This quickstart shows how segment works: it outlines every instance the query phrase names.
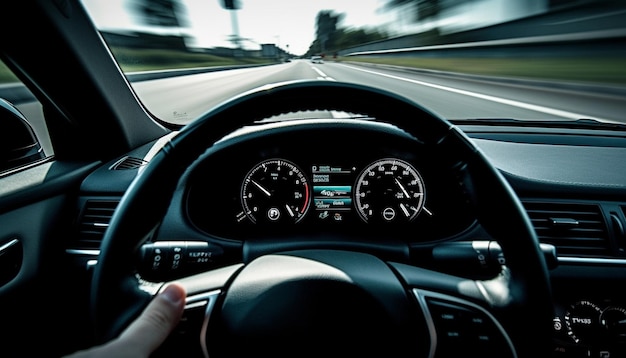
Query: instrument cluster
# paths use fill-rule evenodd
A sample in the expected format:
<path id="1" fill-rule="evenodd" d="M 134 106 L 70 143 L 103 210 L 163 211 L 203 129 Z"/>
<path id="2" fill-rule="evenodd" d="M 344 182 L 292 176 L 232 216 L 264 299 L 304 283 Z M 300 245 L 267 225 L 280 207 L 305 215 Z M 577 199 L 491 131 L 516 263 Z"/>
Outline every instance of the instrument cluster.
<path id="1" fill-rule="evenodd" d="M 426 191 L 422 176 L 412 164 L 397 158 L 383 158 L 370 163 L 363 170 L 353 166 L 346 167 L 330 165 L 324 163 L 312 164 L 307 172 L 291 161 L 280 158 L 271 158 L 256 164 L 245 176 L 242 181 L 241 195 L 242 211 L 238 217 L 240 221 L 247 219 L 254 223 L 298 223 L 308 215 L 319 221 L 342 221 L 355 212 L 363 222 L 391 223 L 396 222 L 412 222 L 421 212 L 430 213 L 424 206 Z"/>
<path id="2" fill-rule="evenodd" d="M 441 239 L 467 229 L 475 220 L 463 182 L 458 173 L 440 161 L 438 153 L 430 152 L 412 138 L 384 133 L 359 133 L 353 130 L 347 133 L 335 128 L 299 136 L 288 133 L 275 133 L 218 147 L 200 159 L 189 176 L 185 201 L 187 216 L 196 227 L 207 234 L 228 238 L 243 239 L 270 236 L 280 233 L 287 235 L 340 233 L 344 235 L 374 235 L 383 234 L 391 238 L 406 237 L 416 241 Z M 361 146 L 345 139 L 350 135 L 359 137 Z"/>

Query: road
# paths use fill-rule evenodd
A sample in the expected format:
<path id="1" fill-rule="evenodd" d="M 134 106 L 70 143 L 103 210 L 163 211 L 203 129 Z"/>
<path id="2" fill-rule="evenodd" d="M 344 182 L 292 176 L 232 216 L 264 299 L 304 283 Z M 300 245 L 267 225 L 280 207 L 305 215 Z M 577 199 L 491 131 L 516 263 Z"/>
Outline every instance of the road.
<path id="1" fill-rule="evenodd" d="M 540 83 L 493 80 L 431 72 L 423 72 L 407 69 L 396 69 L 358 64 L 327 62 L 323 64 L 313 64 L 306 60 L 297 60 L 289 63 L 258 67 L 237 69 L 134 82 L 134 89 L 151 113 L 164 120 L 181 125 L 191 122 L 213 107 L 230 98 L 268 83 L 304 79 L 355 82 L 387 90 L 408 98 L 434 113 L 448 119 L 489 118 L 509 118 L 531 120 L 573 119 L 586 118 L 626 124 L 626 89 L 622 88 L 611 91 L 584 86 L 580 88 Z M 17 105 L 30 121 L 47 155 L 51 155 L 53 151 L 43 119 L 42 108 L 37 102 L 23 101 Z"/>
<path id="2" fill-rule="evenodd" d="M 322 64 L 313 64 L 305 60 L 297 60 L 289 63 L 253 68 L 239 69 L 137 82 L 133 84 L 139 97 L 153 114 L 165 120 L 180 124 L 188 123 L 213 107 L 233 96 L 265 84 L 269 81 L 274 82 L 305 79 L 354 82 L 372 86 L 394 92 L 413 100 L 436 114 L 449 119 L 482 118 L 510 118 L 530 120 L 591 118 L 605 121 L 626 123 L 626 91 L 608 92 L 586 87 L 578 88 L 527 82 L 492 80 L 467 76 L 453 76 L 446 74 L 345 63 L 326 62 Z"/>

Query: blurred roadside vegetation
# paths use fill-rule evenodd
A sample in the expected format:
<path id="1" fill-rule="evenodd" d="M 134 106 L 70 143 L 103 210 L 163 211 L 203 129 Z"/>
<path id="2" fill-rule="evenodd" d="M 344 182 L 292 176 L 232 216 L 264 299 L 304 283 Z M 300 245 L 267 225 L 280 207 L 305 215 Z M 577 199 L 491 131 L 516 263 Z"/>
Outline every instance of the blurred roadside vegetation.
<path id="1" fill-rule="evenodd" d="M 189 68 L 244 65 L 276 63 L 276 59 L 242 57 L 225 57 L 197 52 L 193 52 L 178 50 L 154 49 L 136 49 L 121 47 L 113 47 L 111 50 L 124 72 L 132 72 L 156 70 L 182 69 Z"/>
<path id="2" fill-rule="evenodd" d="M 0 63 L 0 84 L 16 82 L 19 82 L 19 80 L 6 66 L 1 60 Z"/>
<path id="3" fill-rule="evenodd" d="M 225 57 L 197 52 L 191 52 L 178 50 L 156 49 L 135 49 L 120 47 L 113 47 L 111 50 L 123 71 L 127 73 L 132 72 L 194 68 L 245 65 L 259 65 L 272 63 L 276 63 L 279 61 L 274 59 L 243 57 Z M 18 78 L 0 61 L 0 84 L 4 83 L 19 82 Z"/>
<path id="4" fill-rule="evenodd" d="M 362 62 L 391 65 L 421 69 L 490 76 L 524 78 L 548 81 L 552 80 L 621 85 L 626 85 L 626 69 L 623 58 L 427 58 L 405 57 L 340 57 L 335 61 L 344 62 Z M 170 50 L 143 50 L 123 48 L 115 48 L 111 50 L 117 58 L 124 72 L 133 72 L 221 66 L 228 66 L 276 63 L 276 59 L 222 57 L 208 54 Z M 18 82 L 17 78 L 0 61 L 0 83 Z"/>
<path id="5" fill-rule="evenodd" d="M 592 56 L 575 58 L 523 57 L 495 58 L 450 58 L 370 56 L 337 57 L 339 62 L 363 62 L 439 71 L 488 76 L 505 77 L 551 81 L 565 81 L 626 86 L 626 60 L 623 56 L 607 57 Z M 220 56 L 213 54 L 189 51 L 182 49 L 158 49 L 158 45 L 151 48 L 138 48 L 112 45 L 111 50 L 125 73 L 133 72 L 244 65 L 261 65 L 280 62 L 278 58 Z M 303 58 L 307 58 L 315 54 L 325 54 L 328 62 L 334 60 L 332 55 L 342 49 L 387 38 L 391 35 L 378 28 L 345 28 L 342 24 L 346 14 L 325 10 L 318 13 L 316 19 L 316 37 Z M 417 10 L 414 21 L 423 21 L 423 17 L 434 16 L 441 11 L 442 2 L 435 0 L 384 0 L 388 9 L 412 5 L 409 9 Z M 442 40 L 437 30 L 419 34 L 418 43 L 424 45 L 439 44 Z M 20 81 L 0 61 L 0 84 Z M 151 10 L 159 1 L 143 0 L 137 3 L 148 18 L 154 15 Z M 166 12 L 170 17 L 166 19 L 171 26 L 180 26 L 175 12 Z M 154 36 L 143 34 L 144 41 L 165 41 Z M 609 3 L 622 0 L 597 0 L 598 3 Z M 588 5 L 596 2 L 588 1 Z M 179 4 L 174 0 L 173 5 Z"/>
<path id="6" fill-rule="evenodd" d="M 521 78 L 550 81 L 550 80 L 621 85 L 626 85 L 626 72 L 625 59 L 621 57 L 609 58 L 447 58 L 387 57 L 355 57 L 339 57 L 337 60 L 346 62 L 350 61 L 399 66 L 420 69 L 478 75 L 488 76 Z"/>
<path id="7" fill-rule="evenodd" d="M 623 51 L 617 51 L 604 57 L 592 53 L 586 54 L 581 50 L 582 55 L 574 57 L 542 55 L 537 57 L 517 56 L 512 52 L 510 57 L 468 57 L 426 57 L 406 55 L 356 56 L 334 58 L 331 54 L 339 53 L 348 48 L 389 38 L 390 35 L 380 29 L 373 28 L 355 29 L 346 28 L 341 25 L 346 14 L 326 10 L 319 13 L 316 19 L 316 37 L 305 56 L 325 54 L 328 61 L 361 62 L 390 65 L 428 70 L 487 76 L 541 80 L 591 83 L 617 85 L 626 85 L 626 59 Z M 444 35 L 438 28 L 405 36 L 405 47 L 414 47 L 471 42 L 499 38 L 495 32 L 519 34 L 527 30 L 519 22 L 511 21 L 492 28 L 482 32 L 483 28 Z M 398 9 L 407 14 L 414 23 L 428 22 L 432 18 L 438 18 L 446 9 L 459 6 L 459 2 L 435 0 L 382 0 L 384 10 Z M 567 13 L 573 19 L 585 19 L 585 14 L 616 14 L 626 9 L 624 0 L 560 0 L 562 6 L 559 14 Z M 555 0 L 553 12 L 558 13 Z"/>

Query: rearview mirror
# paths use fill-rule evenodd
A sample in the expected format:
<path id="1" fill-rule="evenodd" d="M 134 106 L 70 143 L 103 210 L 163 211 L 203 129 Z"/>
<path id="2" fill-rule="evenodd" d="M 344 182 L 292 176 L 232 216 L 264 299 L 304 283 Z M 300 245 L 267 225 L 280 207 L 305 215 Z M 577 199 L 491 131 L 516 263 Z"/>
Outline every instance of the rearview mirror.
<path id="1" fill-rule="evenodd" d="M 0 173 L 34 162 L 41 159 L 45 158 L 45 154 L 38 140 L 32 127 L 26 118 L 13 104 L 0 97 Z"/>

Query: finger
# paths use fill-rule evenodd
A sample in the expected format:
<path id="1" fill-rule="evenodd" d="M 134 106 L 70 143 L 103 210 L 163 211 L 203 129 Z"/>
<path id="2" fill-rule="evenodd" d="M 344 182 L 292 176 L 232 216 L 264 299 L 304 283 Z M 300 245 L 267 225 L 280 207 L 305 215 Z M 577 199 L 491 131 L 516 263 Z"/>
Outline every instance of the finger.
<path id="1" fill-rule="evenodd" d="M 137 352 L 141 355 L 147 356 L 158 348 L 165 340 L 178 323 L 184 310 L 186 291 L 182 285 L 175 283 L 171 283 L 154 298 L 144 310 L 140 316 L 127 327 L 117 340 L 116 345 L 132 347 L 133 351 Z"/>

